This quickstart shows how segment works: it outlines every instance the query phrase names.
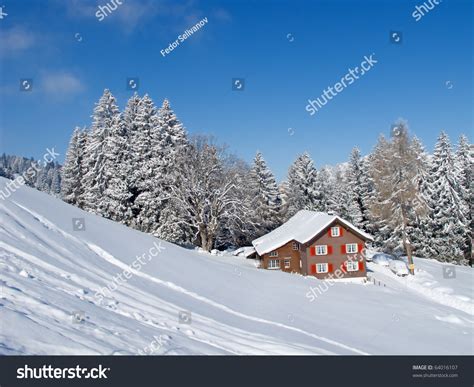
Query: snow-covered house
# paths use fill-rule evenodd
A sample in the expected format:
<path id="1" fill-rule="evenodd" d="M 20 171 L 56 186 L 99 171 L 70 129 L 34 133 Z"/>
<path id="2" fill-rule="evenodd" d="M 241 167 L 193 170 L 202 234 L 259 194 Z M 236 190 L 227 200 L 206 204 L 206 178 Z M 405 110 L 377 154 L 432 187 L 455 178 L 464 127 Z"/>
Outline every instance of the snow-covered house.
<path id="1" fill-rule="evenodd" d="M 313 275 L 319 278 L 343 278 L 366 277 L 365 255 L 361 253 L 367 241 L 374 241 L 371 236 L 338 216 L 325 213 L 302 210 L 297 213 L 284 224 L 267 234 L 253 241 L 252 243 L 257 253 L 257 258 L 261 260 L 261 268 L 300 273 L 304 275 Z"/>

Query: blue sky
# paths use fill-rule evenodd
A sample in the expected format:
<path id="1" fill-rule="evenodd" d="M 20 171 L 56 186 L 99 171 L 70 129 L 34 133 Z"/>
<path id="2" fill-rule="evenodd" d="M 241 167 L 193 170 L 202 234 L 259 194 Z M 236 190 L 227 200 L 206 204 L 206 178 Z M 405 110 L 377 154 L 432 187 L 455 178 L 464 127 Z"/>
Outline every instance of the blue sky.
<path id="1" fill-rule="evenodd" d="M 256 151 L 260 150 L 279 180 L 283 178 L 289 165 L 300 152 L 309 151 L 318 167 L 345 161 L 353 146 L 358 145 L 364 154 L 370 152 L 380 133 L 389 134 L 391 124 L 400 117 L 407 120 L 411 131 L 431 150 L 439 132 L 444 129 L 455 143 L 460 133 L 473 134 L 473 1 L 442 1 L 418 21 L 411 15 L 423 1 L 175 1 L 127 0 L 101 22 L 96 16 L 97 8 L 112 1 L 5 0 L 0 4 L 7 15 L 0 22 L 0 152 L 40 158 L 48 147 L 60 152 L 62 160 L 74 126 L 89 126 L 93 106 L 105 88 L 110 88 L 122 108 L 133 91 L 126 89 L 126 78 L 139 77 L 139 94 L 149 93 L 158 106 L 166 97 L 190 133 L 209 133 L 230 146 L 230 150 L 250 162 Z M 315 99 L 363 60 L 364 56 L 372 54 L 378 62 L 370 71 L 346 88 L 311 117 L 305 109 L 309 99 Z M 159 53 L 184 32 L 205 16 L 209 23 L 164 57 Z M 19 91 L 19 79 L 33 79 L 33 90 L 29 92 Z M 245 91 L 232 91 L 232 78 L 245 78 Z M 402 31 L 402 43 L 392 45 L 389 41 L 390 31 Z"/>

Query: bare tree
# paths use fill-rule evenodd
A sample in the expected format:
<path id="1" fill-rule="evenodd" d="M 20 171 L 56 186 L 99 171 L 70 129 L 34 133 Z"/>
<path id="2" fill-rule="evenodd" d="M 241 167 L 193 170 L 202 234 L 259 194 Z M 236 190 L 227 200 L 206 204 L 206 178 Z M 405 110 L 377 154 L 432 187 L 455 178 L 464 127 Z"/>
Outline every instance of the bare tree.
<path id="1" fill-rule="evenodd" d="M 383 246 L 392 250 L 405 252 L 408 258 L 410 274 L 414 274 L 414 268 L 412 254 L 412 244 L 409 234 L 410 223 L 425 207 L 424 201 L 420 197 L 418 186 L 418 158 L 409 136 L 406 122 L 398 121 L 392 128 L 392 136 L 391 141 L 384 141 L 379 142 L 372 164 L 371 172 L 377 196 L 372 204 L 372 211 L 377 218 L 381 233 L 388 237 Z"/>
<path id="2" fill-rule="evenodd" d="M 217 237 L 228 222 L 235 221 L 244 222 L 243 216 L 242 203 L 237 193 L 236 178 L 235 170 L 227 166 L 225 148 L 214 145 L 208 137 L 195 137 L 184 151 L 179 161 L 181 172 L 175 185 L 172 189 L 171 198 L 179 207 L 182 215 L 181 223 L 192 232 L 196 241 L 204 250 L 209 251 L 214 248 Z"/>

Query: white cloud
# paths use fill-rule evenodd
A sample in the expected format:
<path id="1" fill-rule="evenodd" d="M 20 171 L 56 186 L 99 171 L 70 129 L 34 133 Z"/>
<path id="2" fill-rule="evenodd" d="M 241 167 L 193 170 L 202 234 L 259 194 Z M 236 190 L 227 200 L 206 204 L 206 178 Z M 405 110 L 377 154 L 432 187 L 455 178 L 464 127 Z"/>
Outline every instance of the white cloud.
<path id="1" fill-rule="evenodd" d="M 123 0 L 123 4 L 117 9 L 114 15 L 110 15 L 110 20 L 113 20 L 113 16 L 116 16 L 117 22 L 121 24 L 124 29 L 126 33 L 130 33 L 139 25 L 144 23 L 148 20 L 156 16 L 159 10 L 159 6 L 157 1 L 126 2 L 126 0 Z"/>
<path id="2" fill-rule="evenodd" d="M 14 27 L 4 30 L 0 30 L 0 50 L 2 53 L 2 55 L 9 55 L 21 52 L 30 48 L 34 45 L 36 40 L 34 34 L 27 30 L 23 27 Z"/>
<path id="3" fill-rule="evenodd" d="M 121 25 L 127 33 L 133 31 L 138 26 L 157 15 L 159 10 L 161 10 L 161 5 L 162 1 L 156 0 L 121 0 L 121 4 L 115 4 L 114 9 L 103 21 L 105 23 L 116 23 Z M 100 6 L 107 6 L 112 0 L 71 0 L 67 1 L 61 0 L 53 0 L 55 4 L 65 7 L 68 16 L 75 19 L 88 19 L 97 21 L 96 13 Z"/>
<path id="4" fill-rule="evenodd" d="M 70 0 L 66 1 L 62 0 L 53 0 L 53 2 L 60 6 L 64 6 L 68 15 L 73 18 L 95 18 L 95 14 L 98 5 L 98 1 L 90 0 Z"/>
<path id="5" fill-rule="evenodd" d="M 52 94 L 60 95 L 69 94 L 74 94 L 83 91 L 85 88 L 81 81 L 76 77 L 69 73 L 61 72 L 63 73 L 47 73 L 42 76 L 40 80 L 40 87 L 45 93 Z"/>
<path id="6" fill-rule="evenodd" d="M 213 11 L 213 17 L 217 20 L 221 21 L 222 22 L 230 22 L 232 19 L 232 17 L 230 13 L 226 10 L 222 8 L 219 8 Z"/>

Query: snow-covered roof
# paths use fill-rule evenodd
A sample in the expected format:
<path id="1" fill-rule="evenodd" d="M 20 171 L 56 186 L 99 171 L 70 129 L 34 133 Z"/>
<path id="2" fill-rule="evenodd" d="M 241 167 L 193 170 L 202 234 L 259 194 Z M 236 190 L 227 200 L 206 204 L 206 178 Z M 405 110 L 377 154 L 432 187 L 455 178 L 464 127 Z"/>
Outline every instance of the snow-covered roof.
<path id="1" fill-rule="evenodd" d="M 297 213 L 284 224 L 267 234 L 251 242 L 259 255 L 263 255 L 280 247 L 293 240 L 303 244 L 307 243 L 315 236 L 326 228 L 336 220 L 364 238 L 372 241 L 373 237 L 336 215 L 330 215 L 326 213 L 306 210 L 302 210 Z"/>
<path id="2" fill-rule="evenodd" d="M 254 254 L 256 250 L 255 249 L 253 246 L 245 246 L 238 249 L 233 252 L 233 255 L 237 256 L 241 256 L 248 257 L 253 254 Z"/>

